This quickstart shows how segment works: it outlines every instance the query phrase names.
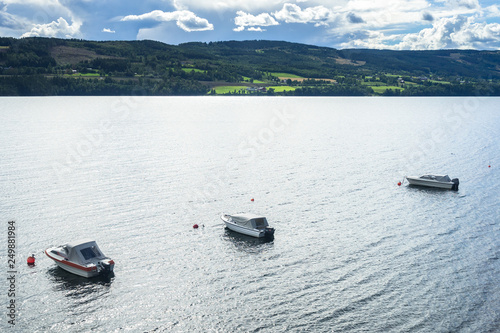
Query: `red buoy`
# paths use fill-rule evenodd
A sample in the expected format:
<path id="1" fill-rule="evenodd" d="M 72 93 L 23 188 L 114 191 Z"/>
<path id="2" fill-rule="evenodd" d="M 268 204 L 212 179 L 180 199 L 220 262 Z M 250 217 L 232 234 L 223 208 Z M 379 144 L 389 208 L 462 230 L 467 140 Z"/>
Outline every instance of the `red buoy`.
<path id="1" fill-rule="evenodd" d="M 28 257 L 27 262 L 28 265 L 34 265 L 35 263 L 35 258 L 34 253 L 32 256 Z"/>
<path id="2" fill-rule="evenodd" d="M 491 165 L 487 166 L 490 168 L 491 168 Z"/>
<path id="3" fill-rule="evenodd" d="M 400 182 L 399 181 L 397 185 L 400 186 L 401 186 L 402 183 Z"/>
<path id="4" fill-rule="evenodd" d="M 254 202 L 254 198 L 251 198 L 251 202 Z"/>
<path id="5" fill-rule="evenodd" d="M 198 224 L 194 224 L 193 227 L 194 229 L 198 229 L 199 228 Z"/>

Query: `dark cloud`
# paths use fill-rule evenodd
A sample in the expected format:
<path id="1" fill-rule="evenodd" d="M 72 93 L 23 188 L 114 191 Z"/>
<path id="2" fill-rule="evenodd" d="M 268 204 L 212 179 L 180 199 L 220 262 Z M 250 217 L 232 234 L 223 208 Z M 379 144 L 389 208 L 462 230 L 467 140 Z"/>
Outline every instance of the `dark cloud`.
<path id="1" fill-rule="evenodd" d="M 426 21 L 432 22 L 434 21 L 434 17 L 428 12 L 423 12 L 422 15 L 422 19 Z"/>
<path id="2" fill-rule="evenodd" d="M 362 30 L 354 32 L 344 35 L 350 40 L 364 40 L 370 38 L 370 33 L 366 30 Z"/>
<path id="3" fill-rule="evenodd" d="M 347 18 L 350 23 L 364 23 L 365 21 L 359 16 L 351 12 L 352 13 L 347 14 Z"/>
<path id="4" fill-rule="evenodd" d="M 470 9 L 475 9 L 480 7 L 478 0 L 454 0 L 449 2 L 452 3 L 450 4 L 457 6 L 464 7 Z"/>
<path id="5" fill-rule="evenodd" d="M 20 26 L 11 16 L 6 13 L 0 11 L 0 17 L 1 27 L 6 28 L 20 28 Z"/>

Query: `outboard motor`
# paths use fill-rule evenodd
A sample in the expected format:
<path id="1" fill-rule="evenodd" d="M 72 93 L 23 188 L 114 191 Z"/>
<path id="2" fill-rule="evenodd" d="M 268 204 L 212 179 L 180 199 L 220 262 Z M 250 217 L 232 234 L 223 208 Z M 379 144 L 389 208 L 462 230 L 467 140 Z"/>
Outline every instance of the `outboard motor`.
<path id="1" fill-rule="evenodd" d="M 112 267 L 110 262 L 106 260 L 107 261 L 100 261 L 99 264 L 100 270 L 100 274 L 107 275 L 109 275 L 112 271 Z"/>
<path id="2" fill-rule="evenodd" d="M 264 230 L 264 238 L 267 240 L 272 240 L 274 239 L 274 235 L 275 229 L 271 227 L 266 227 Z"/>
<path id="3" fill-rule="evenodd" d="M 459 181 L 459 179 L 457 178 L 453 178 L 455 179 L 452 179 L 453 184 L 451 189 L 454 191 L 458 191 Z"/>

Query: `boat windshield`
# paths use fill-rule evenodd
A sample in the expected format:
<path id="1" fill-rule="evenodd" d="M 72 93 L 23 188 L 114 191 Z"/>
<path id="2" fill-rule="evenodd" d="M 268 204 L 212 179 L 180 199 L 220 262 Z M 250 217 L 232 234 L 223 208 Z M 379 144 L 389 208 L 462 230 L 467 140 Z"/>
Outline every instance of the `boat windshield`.
<path id="1" fill-rule="evenodd" d="M 264 229 L 268 224 L 267 225 L 267 220 L 264 218 L 256 218 L 258 219 L 254 219 L 255 223 L 255 227 L 258 229 Z"/>
<path id="2" fill-rule="evenodd" d="M 86 261 L 87 260 L 100 256 L 100 254 L 98 250 L 94 248 L 90 247 L 82 249 L 80 251 Z"/>
<path id="3" fill-rule="evenodd" d="M 451 182 L 451 180 L 449 176 L 447 175 L 424 175 L 419 178 L 433 180 L 443 182 Z"/>

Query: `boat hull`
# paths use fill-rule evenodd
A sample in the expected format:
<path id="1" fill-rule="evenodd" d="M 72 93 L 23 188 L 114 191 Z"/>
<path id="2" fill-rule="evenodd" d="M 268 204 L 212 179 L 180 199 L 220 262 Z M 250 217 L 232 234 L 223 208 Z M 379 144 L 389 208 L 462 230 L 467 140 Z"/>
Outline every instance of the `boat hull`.
<path id="1" fill-rule="evenodd" d="M 50 258 L 61 268 L 71 273 L 85 278 L 89 278 L 105 274 L 103 273 L 109 274 L 113 272 L 114 266 L 114 260 L 108 260 L 108 270 L 104 271 L 98 268 L 96 264 L 81 265 L 77 263 L 72 262 L 63 257 L 58 255 L 51 252 L 52 249 L 45 250 L 45 254 Z"/>
<path id="2" fill-rule="evenodd" d="M 428 187 L 446 189 L 451 190 L 455 184 L 452 182 L 441 182 L 429 180 L 424 180 L 412 177 L 406 177 L 406 178 L 411 185 L 424 186 Z"/>
<path id="3" fill-rule="evenodd" d="M 58 266 L 66 271 L 79 276 L 87 278 L 98 276 L 100 274 L 96 271 L 98 270 L 92 271 L 88 271 L 78 268 L 73 267 L 66 264 L 55 261 Z"/>
<path id="4" fill-rule="evenodd" d="M 260 229 L 252 229 L 244 227 L 232 222 L 227 218 L 223 215 L 221 218 L 225 224 L 227 228 L 235 232 L 236 232 L 253 237 L 260 238 L 273 239 L 274 237 L 274 229 L 272 228 Z"/>
<path id="5" fill-rule="evenodd" d="M 225 220 L 225 224 L 227 228 L 233 231 L 250 236 L 259 238 L 263 238 L 264 237 L 264 233 L 259 230 L 244 228 L 237 225 L 233 223 L 227 222 Z"/>

